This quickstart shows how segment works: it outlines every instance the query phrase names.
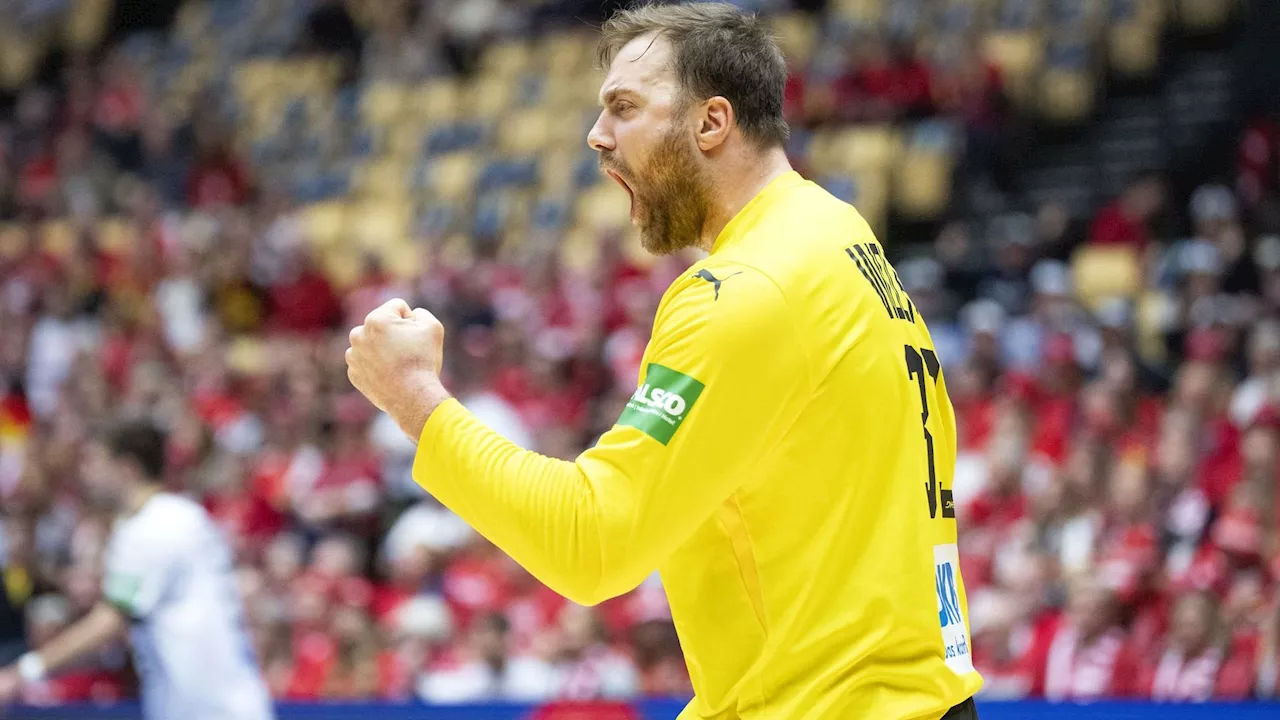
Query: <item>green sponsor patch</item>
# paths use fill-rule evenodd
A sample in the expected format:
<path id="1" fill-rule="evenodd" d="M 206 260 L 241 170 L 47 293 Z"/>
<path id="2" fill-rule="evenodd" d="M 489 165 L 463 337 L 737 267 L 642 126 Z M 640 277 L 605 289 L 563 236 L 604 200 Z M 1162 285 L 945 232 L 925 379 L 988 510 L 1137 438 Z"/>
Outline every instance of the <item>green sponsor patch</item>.
<path id="1" fill-rule="evenodd" d="M 141 588 L 141 581 L 138 577 L 116 574 L 108 576 L 105 584 L 104 593 L 108 601 L 113 605 L 131 615 L 137 611 L 135 607 L 138 593 Z"/>
<path id="2" fill-rule="evenodd" d="M 664 445 L 668 443 L 691 409 L 704 388 L 704 384 L 689 376 L 661 365 L 650 363 L 647 368 L 644 382 L 633 394 L 618 421 L 618 425 L 626 425 L 639 429 Z"/>

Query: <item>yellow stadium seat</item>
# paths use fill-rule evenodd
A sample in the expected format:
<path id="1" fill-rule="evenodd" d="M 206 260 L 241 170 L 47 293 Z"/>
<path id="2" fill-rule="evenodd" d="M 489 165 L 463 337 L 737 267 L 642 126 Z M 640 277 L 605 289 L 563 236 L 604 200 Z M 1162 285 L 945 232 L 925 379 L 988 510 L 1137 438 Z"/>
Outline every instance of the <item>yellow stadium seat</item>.
<path id="1" fill-rule="evenodd" d="M 33 75 L 38 57 L 36 42 L 17 33 L 7 32 L 0 35 L 0 88 L 15 89 L 24 84 Z"/>
<path id="2" fill-rule="evenodd" d="M 858 25 L 879 25 L 883 19 L 885 7 L 885 0 L 836 0 L 832 8 L 837 16 Z"/>
<path id="3" fill-rule="evenodd" d="M 591 36 L 579 32 L 568 31 L 550 34 L 536 53 L 545 58 L 550 75 L 574 75 L 593 63 L 595 42 Z"/>
<path id="4" fill-rule="evenodd" d="M 630 199 L 625 191 L 613 183 L 602 183 L 583 191 L 579 196 L 577 203 L 577 220 L 590 229 L 605 230 L 630 226 Z"/>
<path id="5" fill-rule="evenodd" d="M 1149 24 L 1138 22 L 1130 22 L 1109 27 L 1107 31 L 1108 52 L 1111 66 L 1117 73 L 1132 78 L 1149 76 L 1156 70 L 1159 58 L 1160 43 L 1158 30 Z"/>
<path id="6" fill-rule="evenodd" d="M 397 157 L 391 157 L 368 164 L 357 173 L 355 186 L 364 197 L 383 199 L 395 199 L 404 198 L 409 195 L 409 169 L 407 164 Z"/>
<path id="7" fill-rule="evenodd" d="M 424 269 L 424 255 L 419 246 L 411 241 L 405 240 L 387 248 L 380 253 L 385 268 L 396 278 L 402 280 L 410 280 L 418 276 Z"/>
<path id="8" fill-rule="evenodd" d="M 1193 32 L 1200 33 L 1214 32 L 1223 29 L 1232 15 L 1232 3 L 1227 0 L 1178 0 L 1178 12 L 1181 23 L 1184 28 Z"/>
<path id="9" fill-rule="evenodd" d="M 7 260 L 16 258 L 26 251 L 26 232 L 21 226 L 11 223 L 0 224 L 0 257 Z"/>
<path id="10" fill-rule="evenodd" d="M 1165 335 L 1166 319 L 1177 312 L 1177 301 L 1172 297 L 1159 291 L 1144 291 L 1137 299 L 1134 320 L 1137 349 L 1140 356 L 1146 361 L 1158 364 L 1164 362 L 1167 353 Z"/>
<path id="11" fill-rule="evenodd" d="M 428 171 L 427 189 L 433 199 L 461 200 L 472 192 L 479 167 L 479 161 L 474 153 L 465 151 L 436 158 Z"/>
<path id="12" fill-rule="evenodd" d="M 459 115 L 462 104 L 462 88 L 455 79 L 444 78 L 431 81 L 422 85 L 415 91 L 413 101 L 417 116 L 422 119 L 432 121 L 443 121 L 456 119 Z"/>
<path id="13" fill-rule="evenodd" d="M 409 202 L 379 199 L 367 201 L 356 206 L 346 216 L 347 234 L 359 248 L 370 249 L 391 247 L 405 238 L 408 232 L 412 215 L 412 207 Z"/>
<path id="14" fill-rule="evenodd" d="M 39 232 L 39 245 L 43 251 L 57 257 L 65 257 L 70 254 L 76 243 L 75 231 L 71 224 L 64 220 L 45 221 L 41 226 Z"/>
<path id="15" fill-rule="evenodd" d="M 932 219 L 941 215 L 946 209 L 950 201 L 953 160 L 949 153 L 933 150 L 916 150 L 907 152 L 896 167 L 893 195 L 896 209 L 905 216 L 915 219 Z"/>
<path id="16" fill-rule="evenodd" d="M 1086 72 L 1056 69 L 1049 69 L 1043 73 L 1040 85 L 1039 100 L 1039 108 L 1042 115 L 1053 122 L 1061 124 L 1077 124 L 1085 120 L 1094 108 L 1095 94 L 1095 82 L 1092 76 Z"/>
<path id="17" fill-rule="evenodd" d="M 471 115 L 479 119 L 489 119 L 497 117 L 509 107 L 513 94 L 513 84 L 511 79 L 494 75 L 489 75 L 480 79 L 471 86 L 467 95 L 467 104 Z"/>
<path id="18" fill-rule="evenodd" d="M 465 234 L 457 233 L 446 240 L 440 254 L 440 261 L 446 267 L 451 269 L 460 270 L 470 267 L 474 258 L 474 254 L 469 237 Z"/>
<path id="19" fill-rule="evenodd" d="M 71 10 L 63 26 L 64 38 L 67 47 L 77 50 L 88 50 L 98 45 L 104 36 L 107 21 L 114 4 L 113 0 L 74 0 Z"/>
<path id="20" fill-rule="evenodd" d="M 253 60 L 237 66 L 232 78 L 241 99 L 247 103 L 251 102 L 274 89 L 277 77 L 274 60 Z"/>
<path id="21" fill-rule="evenodd" d="M 1019 104 L 1025 104 L 1030 97 L 1031 83 L 1043 60 L 1043 39 L 1040 33 L 1029 31 L 1000 31 L 987 34 L 984 40 L 984 51 L 988 59 L 1000 67 L 1003 75 L 1006 88 L 1011 98 Z"/>
<path id="22" fill-rule="evenodd" d="M 1114 297 L 1135 298 L 1141 287 L 1141 272 L 1139 259 L 1134 249 L 1123 247 L 1104 247 L 1086 246 L 1075 252 L 1071 261 L 1074 284 L 1081 303 L 1093 309 L 1103 300 Z"/>
<path id="23" fill-rule="evenodd" d="M 376 125 L 385 126 L 390 124 L 399 117 L 406 107 L 407 91 L 402 85 L 383 82 L 379 82 L 370 87 L 365 93 L 361 101 L 361 113 L 366 122 Z"/>
<path id="24" fill-rule="evenodd" d="M 772 30 L 788 62 L 800 67 L 807 66 L 811 58 L 816 42 L 817 27 L 815 22 L 810 16 L 800 13 L 790 13 L 774 17 L 771 22 Z"/>
<path id="25" fill-rule="evenodd" d="M 119 218 L 113 217 L 101 220 L 97 227 L 97 241 L 100 247 L 105 251 L 113 253 L 118 253 L 126 251 L 134 246 L 137 240 L 137 236 L 133 222 Z"/>
<path id="26" fill-rule="evenodd" d="M 1168 18 L 1171 7 L 1166 0 L 1137 0 L 1135 18 L 1139 21 L 1156 29 L 1163 25 Z"/>
<path id="27" fill-rule="evenodd" d="M 509 114 L 503 118 L 499 131 L 499 146 L 502 151 L 516 155 L 527 155 L 548 146 L 553 126 L 557 120 L 550 109 L 542 108 L 533 108 Z M 558 121 L 563 124 L 563 113 Z"/>
<path id="28" fill-rule="evenodd" d="M 521 41 L 507 40 L 496 44 L 488 49 L 483 56 L 481 62 L 481 67 L 484 72 L 507 78 L 516 76 L 531 66 L 534 54 L 529 44 Z"/>
<path id="29" fill-rule="evenodd" d="M 546 193 L 550 195 L 558 195 L 567 194 L 573 189 L 575 167 L 582 153 L 571 150 L 556 150 L 542 155 L 539 160 L 539 187 Z"/>
<path id="30" fill-rule="evenodd" d="M 894 164 L 901 151 L 901 139 L 898 133 L 888 126 L 862 126 L 843 131 L 834 137 L 831 151 L 835 156 L 835 161 L 841 169 L 852 171 L 870 168 L 887 168 Z"/>
<path id="31" fill-rule="evenodd" d="M 409 161 L 420 156 L 425 138 L 423 123 L 411 118 L 404 118 L 395 124 L 386 137 L 385 154 L 402 162 Z"/>
<path id="32" fill-rule="evenodd" d="M 333 285 L 340 291 L 349 288 L 357 282 L 362 272 L 364 250 L 350 243 L 340 243 L 332 246 L 325 247 L 320 255 L 321 264 Z"/>
<path id="33" fill-rule="evenodd" d="M 578 228 L 569 232 L 562 242 L 561 260 L 567 268 L 577 274 L 585 276 L 597 266 L 599 260 L 600 250 L 597 234 L 589 231 L 584 228 Z"/>
<path id="34" fill-rule="evenodd" d="M 340 201 L 327 201 L 306 206 L 298 212 L 308 237 L 315 245 L 326 246 L 335 244 L 345 233 L 347 207 L 345 203 Z"/>

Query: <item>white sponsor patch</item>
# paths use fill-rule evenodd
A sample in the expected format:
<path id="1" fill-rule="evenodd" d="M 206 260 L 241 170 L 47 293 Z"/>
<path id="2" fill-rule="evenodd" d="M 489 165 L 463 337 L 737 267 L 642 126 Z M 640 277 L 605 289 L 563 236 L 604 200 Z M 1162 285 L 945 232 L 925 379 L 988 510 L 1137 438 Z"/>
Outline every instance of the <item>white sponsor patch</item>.
<path id="1" fill-rule="evenodd" d="M 969 632 L 959 599 L 959 587 L 960 577 L 957 546 L 953 543 L 934 546 L 935 579 L 938 615 L 946 663 L 949 668 L 958 674 L 966 674 L 974 671 L 972 661 Z"/>

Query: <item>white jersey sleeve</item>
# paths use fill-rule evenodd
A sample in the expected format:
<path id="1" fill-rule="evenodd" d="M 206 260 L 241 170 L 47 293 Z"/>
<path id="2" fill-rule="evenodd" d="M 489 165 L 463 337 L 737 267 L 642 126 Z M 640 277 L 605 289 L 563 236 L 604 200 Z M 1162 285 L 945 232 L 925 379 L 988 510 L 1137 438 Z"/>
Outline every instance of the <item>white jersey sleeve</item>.
<path id="1" fill-rule="evenodd" d="M 172 583 L 175 570 L 174 537 L 156 537 L 155 525 L 128 522 L 118 524 L 109 541 L 104 562 L 103 593 L 106 600 L 135 620 L 142 620 L 151 614 L 159 604 Z"/>

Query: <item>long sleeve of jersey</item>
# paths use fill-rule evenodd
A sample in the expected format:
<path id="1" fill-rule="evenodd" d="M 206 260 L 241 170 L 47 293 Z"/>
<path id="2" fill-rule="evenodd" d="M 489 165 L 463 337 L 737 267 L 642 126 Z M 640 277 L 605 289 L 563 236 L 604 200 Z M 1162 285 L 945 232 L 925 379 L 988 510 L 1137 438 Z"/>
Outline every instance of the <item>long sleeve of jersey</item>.
<path id="1" fill-rule="evenodd" d="M 783 438 L 813 387 L 809 369 L 787 301 L 768 276 L 753 268 L 728 264 L 688 274 L 672 285 L 658 310 L 653 336 L 643 360 L 639 385 L 616 424 L 573 462 L 556 460 L 519 448 L 491 430 L 453 399 L 434 410 L 420 437 L 412 474 L 419 484 L 552 589 L 580 604 L 594 604 L 633 589 L 668 557 L 737 490 L 757 454 Z"/>

